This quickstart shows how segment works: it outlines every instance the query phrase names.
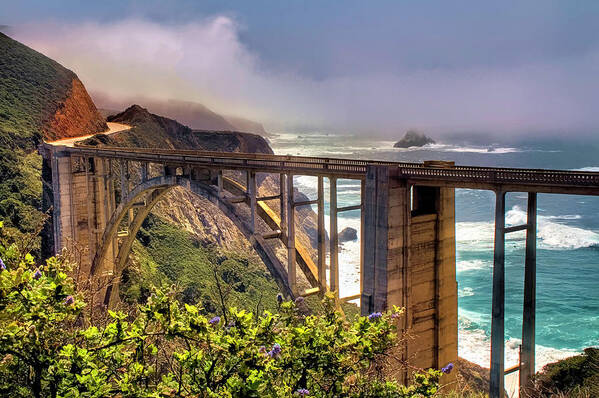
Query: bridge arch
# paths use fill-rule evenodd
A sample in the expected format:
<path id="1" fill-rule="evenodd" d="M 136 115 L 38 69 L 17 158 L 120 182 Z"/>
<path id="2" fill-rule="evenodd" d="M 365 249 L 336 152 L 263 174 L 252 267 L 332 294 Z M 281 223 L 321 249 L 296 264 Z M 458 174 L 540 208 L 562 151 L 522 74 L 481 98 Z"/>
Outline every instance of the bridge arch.
<path id="1" fill-rule="evenodd" d="M 113 283 L 108 287 L 104 300 L 105 304 L 117 303 L 119 291 L 118 284 L 137 234 L 143 222 L 157 203 L 165 197 L 167 193 L 176 187 L 181 187 L 209 201 L 228 217 L 254 248 L 282 290 L 292 297 L 293 294 L 287 283 L 287 275 L 283 266 L 272 249 L 260 235 L 254 234 L 249 223 L 241 217 L 233 204 L 225 199 L 216 187 L 182 176 L 172 175 L 170 176 L 160 176 L 142 182 L 124 197 L 116 208 L 106 226 L 102 238 L 92 262 L 91 269 L 92 276 L 96 276 L 109 255 L 110 244 L 118 237 L 119 227 L 127 215 L 131 213 L 134 207 L 139 208 L 132 220 L 128 220 L 128 232 L 120 245 L 113 243 L 115 253 L 114 260 Z"/>

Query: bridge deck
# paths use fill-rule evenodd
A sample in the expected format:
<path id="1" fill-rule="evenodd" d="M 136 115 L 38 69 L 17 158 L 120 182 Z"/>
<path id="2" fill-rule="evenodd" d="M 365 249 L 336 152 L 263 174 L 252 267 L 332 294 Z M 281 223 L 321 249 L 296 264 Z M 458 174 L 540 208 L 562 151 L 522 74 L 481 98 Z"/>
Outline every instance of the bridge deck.
<path id="1" fill-rule="evenodd" d="M 599 173 L 592 172 L 557 170 L 458 166 L 448 168 L 432 167 L 419 163 L 390 162 L 382 161 L 294 156 L 247 153 L 232 153 L 186 150 L 174 150 L 139 148 L 126 148 L 77 146 L 63 148 L 67 152 L 81 156 L 100 157 L 185 166 L 198 166 L 271 173 L 286 173 L 317 176 L 331 176 L 339 178 L 364 179 L 367 167 L 371 165 L 389 166 L 399 168 L 399 175 L 413 184 L 504 191 L 592 195 L 599 195 Z"/>

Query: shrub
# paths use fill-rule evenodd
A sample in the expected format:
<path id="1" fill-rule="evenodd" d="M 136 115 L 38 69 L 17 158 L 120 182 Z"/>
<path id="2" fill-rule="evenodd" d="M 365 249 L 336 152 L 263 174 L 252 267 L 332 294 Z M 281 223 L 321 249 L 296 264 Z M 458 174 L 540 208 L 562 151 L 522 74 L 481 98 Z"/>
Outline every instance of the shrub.
<path id="1" fill-rule="evenodd" d="M 546 365 L 535 377 L 535 395 L 545 397 L 559 396 L 580 397 L 592 397 L 599 396 L 599 349 L 590 347 L 584 350 L 583 354 L 571 357 L 552 363 Z"/>
<path id="2" fill-rule="evenodd" d="M 266 311 L 258 316 L 241 309 L 232 308 L 219 316 L 209 318 L 203 315 L 201 306 L 182 303 L 174 298 L 174 292 L 154 290 L 147 301 L 131 314 L 109 311 L 108 321 L 84 327 L 88 320 L 83 319 L 83 295 L 78 295 L 68 274 L 70 265 L 60 259 L 52 258 L 43 266 L 36 264 L 32 256 L 20 254 L 16 245 L 0 246 L 0 253 L 4 266 L 0 273 L 0 394 L 14 396 L 104 397 L 109 396 L 132 397 L 308 397 L 429 397 L 437 392 L 440 372 L 432 370 L 415 376 L 415 384 L 406 387 L 385 379 L 381 364 L 397 340 L 394 319 L 398 311 L 357 318 L 349 323 L 336 309 L 334 299 L 329 295 L 323 300 L 323 314 L 304 316 L 293 302 L 282 302 L 277 314 Z"/>

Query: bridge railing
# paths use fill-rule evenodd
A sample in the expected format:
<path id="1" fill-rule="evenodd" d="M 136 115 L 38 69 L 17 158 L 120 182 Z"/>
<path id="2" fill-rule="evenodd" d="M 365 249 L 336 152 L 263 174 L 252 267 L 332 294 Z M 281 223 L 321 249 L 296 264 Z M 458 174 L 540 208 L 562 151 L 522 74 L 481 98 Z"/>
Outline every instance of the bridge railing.
<path id="1" fill-rule="evenodd" d="M 577 187 L 592 191 L 588 193 L 599 195 L 599 173 L 593 172 L 558 170 L 481 167 L 471 166 L 454 166 L 445 168 L 429 167 L 421 163 L 416 163 L 313 157 L 251 153 L 245 153 L 145 148 L 91 147 L 82 145 L 74 147 L 65 147 L 64 150 L 83 156 L 107 157 L 157 163 L 188 164 L 229 167 L 239 169 L 245 168 L 268 172 L 290 172 L 305 173 L 309 175 L 331 175 L 349 178 L 364 178 L 369 165 L 379 165 L 399 168 L 400 175 L 416 181 L 424 180 L 452 183 L 459 187 L 460 183 L 469 184 L 510 184 L 519 186 L 528 185 L 554 187 Z M 592 190 L 596 187 L 597 191 Z"/>
<path id="2" fill-rule="evenodd" d="M 427 168 L 405 168 L 401 167 L 401 174 L 409 178 L 419 178 L 435 180 L 458 181 L 464 181 L 468 180 L 478 182 L 483 182 L 493 184 L 506 184 L 531 185 L 586 187 L 599 187 L 599 173 L 571 171 L 539 170 L 513 169 L 488 168 L 476 167 L 456 167 L 451 169 Z"/>

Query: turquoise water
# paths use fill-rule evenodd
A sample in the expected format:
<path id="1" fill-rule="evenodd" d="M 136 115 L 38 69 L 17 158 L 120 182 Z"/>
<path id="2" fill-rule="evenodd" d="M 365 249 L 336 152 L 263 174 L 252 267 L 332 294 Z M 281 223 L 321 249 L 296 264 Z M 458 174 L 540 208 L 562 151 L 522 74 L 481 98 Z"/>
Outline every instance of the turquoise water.
<path id="1" fill-rule="evenodd" d="M 599 197 L 541 194 L 538 198 L 539 223 L 538 227 L 537 314 L 537 367 L 599 343 Z M 510 146 L 494 146 L 490 153 L 487 147 L 472 145 L 436 145 L 416 150 L 392 149 L 392 142 L 359 137 L 318 134 L 282 134 L 270 141 L 276 154 L 342 157 L 401 161 L 450 160 L 462 165 L 599 170 L 599 145 L 586 143 L 576 144 L 558 142 L 526 143 Z M 459 355 L 485 366 L 489 366 L 489 348 L 493 243 L 494 194 L 488 191 L 468 190 L 456 190 L 457 275 L 459 294 Z M 506 366 L 516 365 L 521 332 L 524 250 L 524 232 L 509 234 L 506 243 L 506 337 L 507 341 Z M 359 282 L 357 271 L 359 247 L 358 241 L 344 244 L 340 256 L 342 297 L 357 293 Z M 506 208 L 506 223 L 513 225 L 525 222 L 526 193 L 508 193 Z M 338 206 L 347 206 L 359 203 L 360 184 L 356 181 L 342 180 L 338 183 Z M 295 184 L 312 198 L 315 194 L 316 178 L 296 177 Z M 339 229 L 348 226 L 359 228 L 359 211 L 345 213 L 339 221 Z"/>

